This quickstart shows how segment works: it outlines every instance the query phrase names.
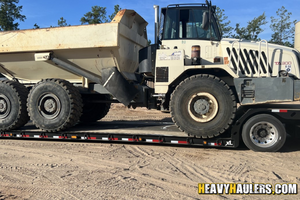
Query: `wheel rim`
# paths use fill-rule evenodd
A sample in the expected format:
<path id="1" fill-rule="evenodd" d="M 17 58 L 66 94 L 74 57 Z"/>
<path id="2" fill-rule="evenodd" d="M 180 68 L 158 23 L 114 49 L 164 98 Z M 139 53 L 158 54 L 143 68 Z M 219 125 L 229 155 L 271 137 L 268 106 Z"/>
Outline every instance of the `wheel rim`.
<path id="1" fill-rule="evenodd" d="M 61 110 L 61 104 L 58 97 L 52 93 L 45 93 L 47 94 L 43 94 L 39 99 L 38 104 L 39 113 L 44 117 L 47 119 L 52 119 L 56 118 L 59 114 Z"/>
<path id="2" fill-rule="evenodd" d="M 277 141 L 279 137 L 279 133 L 276 127 L 272 124 L 268 122 L 259 122 L 257 123 L 251 127 L 250 132 L 250 138 L 253 143 L 257 146 L 262 147 L 269 147 L 274 145 Z"/>
<path id="3" fill-rule="evenodd" d="M 216 114 L 217 116 L 218 108 L 218 103 L 215 97 L 212 95 L 208 93 L 202 92 L 204 93 L 198 93 L 192 96 L 188 104 L 188 111 L 190 115 L 195 121 L 200 122 L 208 122 L 215 118 Z"/>
<path id="4" fill-rule="evenodd" d="M 0 119 L 4 119 L 5 118 L 10 114 L 11 108 L 11 104 L 8 98 L 4 94 L 0 94 Z"/>

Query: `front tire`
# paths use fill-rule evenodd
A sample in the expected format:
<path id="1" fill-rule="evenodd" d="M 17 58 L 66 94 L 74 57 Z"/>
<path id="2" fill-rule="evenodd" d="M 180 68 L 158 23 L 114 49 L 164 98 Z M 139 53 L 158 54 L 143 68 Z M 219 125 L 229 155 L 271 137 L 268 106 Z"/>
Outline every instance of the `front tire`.
<path id="1" fill-rule="evenodd" d="M 28 112 L 32 121 L 36 127 L 48 132 L 55 132 L 64 130 L 75 125 L 78 121 L 81 115 L 82 109 L 82 103 L 81 96 L 77 88 L 67 81 L 59 79 L 45 79 L 36 84 L 31 90 L 28 97 Z"/>
<path id="2" fill-rule="evenodd" d="M 234 120 L 236 109 L 236 103 L 234 94 L 226 83 L 218 78 L 212 75 L 200 74 L 187 78 L 178 85 L 172 94 L 170 103 L 172 119 L 179 129 L 185 132 L 189 135 L 205 138 L 209 137 L 210 138 L 219 135 L 225 131 Z"/>
<path id="3" fill-rule="evenodd" d="M 286 132 L 284 127 L 282 123 L 278 119 L 271 115 L 267 114 L 259 114 L 251 118 L 244 124 L 242 132 L 242 137 L 243 141 L 248 148 L 254 151 L 265 152 L 275 152 L 279 150 L 284 144 L 286 140 Z"/>

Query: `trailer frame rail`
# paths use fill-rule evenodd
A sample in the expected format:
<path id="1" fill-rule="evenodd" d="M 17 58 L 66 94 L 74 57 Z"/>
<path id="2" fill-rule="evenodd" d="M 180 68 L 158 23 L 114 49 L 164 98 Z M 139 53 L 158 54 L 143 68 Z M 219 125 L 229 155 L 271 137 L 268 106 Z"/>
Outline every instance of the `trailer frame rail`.
<path id="1" fill-rule="evenodd" d="M 61 132 L 53 133 L 42 132 L 32 131 L 24 131 L 15 130 L 11 131 L 2 131 L 0 135 L 1 139 L 7 138 L 8 139 L 44 139 L 60 141 L 82 141 L 117 142 L 123 142 L 145 144 L 157 144 L 180 145 L 192 146 L 221 147 L 236 148 L 239 144 L 239 138 L 237 133 L 231 137 L 202 138 L 190 137 L 167 136 L 163 135 L 149 135 L 145 134 L 141 135 L 123 134 L 99 133 L 89 132 L 90 133 L 83 132 L 65 133 Z"/>

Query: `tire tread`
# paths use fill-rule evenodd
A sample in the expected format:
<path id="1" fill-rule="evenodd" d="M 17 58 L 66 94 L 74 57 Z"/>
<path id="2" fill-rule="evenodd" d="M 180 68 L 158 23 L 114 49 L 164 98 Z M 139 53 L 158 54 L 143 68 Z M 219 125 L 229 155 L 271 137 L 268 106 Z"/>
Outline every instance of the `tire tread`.
<path id="1" fill-rule="evenodd" d="M 233 111 L 229 120 L 228 121 L 227 125 L 221 130 L 212 134 L 206 135 L 193 135 L 194 136 L 200 138 L 212 138 L 217 136 L 225 132 L 230 126 L 233 122 L 236 112 L 237 109 L 236 100 L 233 92 L 227 84 L 222 80 L 220 78 L 213 75 L 207 74 L 197 74 L 199 75 L 194 75 L 189 77 L 185 79 L 179 84 L 177 86 L 171 95 L 170 101 L 170 105 L 172 105 L 172 101 L 174 101 L 174 98 L 179 89 L 185 84 L 190 81 L 195 79 L 202 78 L 213 79 L 221 83 L 230 93 L 231 98 L 233 103 Z M 180 124 L 176 119 L 175 114 L 174 116 L 174 111 L 173 109 L 169 109 L 171 110 L 170 115 L 171 113 L 172 120 L 180 131 L 185 132 L 189 135 L 192 135 L 184 130 L 184 128 L 182 128 Z"/>
<path id="2" fill-rule="evenodd" d="M 50 79 L 43 79 L 34 86 L 31 90 L 28 96 L 27 107 L 29 115 L 32 118 L 30 115 L 31 111 L 30 100 L 31 95 L 35 88 L 44 83 L 49 82 L 56 84 L 63 88 L 66 92 L 70 100 L 71 107 L 70 109 L 70 113 L 66 121 L 60 126 L 56 128 L 50 129 L 45 129 L 40 126 L 38 122 L 34 119 L 32 119 L 33 123 L 38 128 L 44 130 L 42 131 L 51 132 L 56 132 L 64 130 L 69 128 L 73 126 L 78 122 L 80 117 L 82 113 L 82 101 L 81 96 L 79 91 L 74 85 L 67 81 L 62 79 L 48 78 Z"/>
<path id="3" fill-rule="evenodd" d="M 7 127 L 3 128 L 1 128 L 2 131 L 16 129 L 21 127 L 25 125 L 29 120 L 28 111 L 27 113 L 26 104 L 28 94 L 28 90 L 25 86 L 18 82 L 10 80 L 2 80 L 0 83 L 9 86 L 15 94 L 16 95 L 19 106 L 18 113 L 17 117 L 12 124 Z"/>

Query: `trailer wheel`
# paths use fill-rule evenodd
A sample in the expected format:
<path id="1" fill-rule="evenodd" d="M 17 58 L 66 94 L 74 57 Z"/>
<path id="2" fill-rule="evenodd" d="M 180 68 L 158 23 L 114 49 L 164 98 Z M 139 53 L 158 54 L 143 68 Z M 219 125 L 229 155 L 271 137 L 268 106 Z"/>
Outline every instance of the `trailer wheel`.
<path id="1" fill-rule="evenodd" d="M 190 77 L 181 82 L 176 88 L 172 94 L 170 103 L 172 119 L 181 131 L 183 131 L 190 135 L 205 138 L 209 137 L 210 138 L 218 135 L 224 132 L 232 122 L 236 111 L 236 102 L 235 97 L 232 91 L 226 83 L 217 77 L 211 75 L 202 74 Z"/>
<path id="2" fill-rule="evenodd" d="M 75 125 L 78 121 L 81 115 L 82 109 L 82 101 L 81 96 L 77 88 L 67 81 L 59 79 L 45 79 L 36 84 L 31 90 L 28 97 L 28 112 L 31 119 L 36 127 L 48 132 L 54 132 L 64 130 L 70 127 Z"/>
<path id="3" fill-rule="evenodd" d="M 107 95 L 92 95 L 88 94 L 88 95 L 83 96 L 83 110 L 82 115 L 80 119 L 81 122 L 96 122 L 96 121 L 101 119 L 106 116 L 109 111 L 111 104 L 109 103 L 91 103 L 87 102 L 92 98 L 92 100 L 109 100 L 111 96 Z"/>
<path id="4" fill-rule="evenodd" d="M 26 108 L 26 104 L 28 93 L 28 91 L 26 87 L 19 83 L 18 82 L 5 80 L 0 82 L 0 130 L 3 131 L 19 128 L 23 126 L 27 123 L 29 119 L 28 114 Z"/>
<path id="5" fill-rule="evenodd" d="M 250 149 L 254 151 L 267 152 L 275 152 L 279 150 L 284 144 L 286 139 L 286 132 L 284 127 L 282 123 L 275 117 L 271 115 L 267 114 L 259 114 L 251 118 L 244 124 L 242 132 L 242 138 L 246 146 Z"/>

